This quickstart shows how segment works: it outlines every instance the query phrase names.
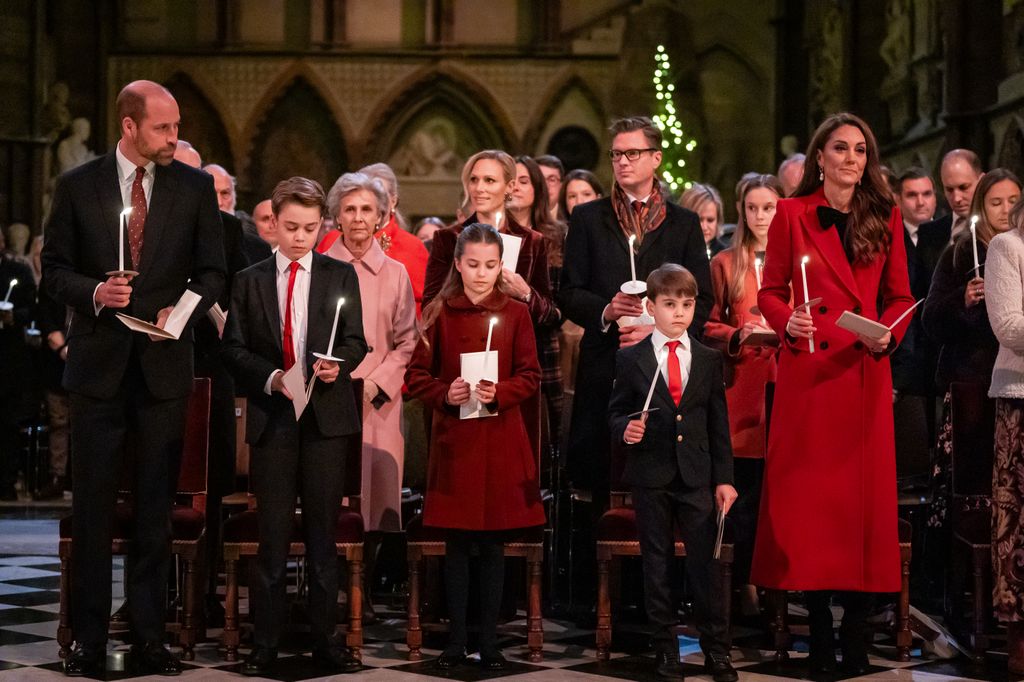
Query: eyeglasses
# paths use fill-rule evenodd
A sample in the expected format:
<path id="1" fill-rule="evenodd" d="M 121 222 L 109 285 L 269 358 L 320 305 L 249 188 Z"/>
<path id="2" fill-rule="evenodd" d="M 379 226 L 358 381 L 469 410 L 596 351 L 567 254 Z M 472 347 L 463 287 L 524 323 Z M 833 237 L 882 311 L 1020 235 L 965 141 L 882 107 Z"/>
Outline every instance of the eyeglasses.
<path id="1" fill-rule="evenodd" d="M 658 151 L 657 148 L 647 148 L 643 149 L 639 149 L 617 150 L 613 149 L 608 151 L 609 158 L 614 162 L 618 161 L 621 157 L 625 156 L 630 161 L 635 161 L 639 159 L 642 153 L 647 152 L 653 152 Z"/>

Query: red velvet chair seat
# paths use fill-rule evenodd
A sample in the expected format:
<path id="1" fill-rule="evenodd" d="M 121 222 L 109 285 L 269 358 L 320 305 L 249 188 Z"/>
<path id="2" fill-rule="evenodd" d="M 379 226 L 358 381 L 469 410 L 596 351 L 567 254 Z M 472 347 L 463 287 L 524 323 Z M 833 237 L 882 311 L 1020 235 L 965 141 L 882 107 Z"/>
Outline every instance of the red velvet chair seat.
<path id="1" fill-rule="evenodd" d="M 198 541 L 205 529 L 205 518 L 203 514 L 189 506 L 181 505 L 175 505 L 171 512 L 171 537 L 173 541 Z M 132 540 L 134 532 L 133 510 L 131 505 L 126 503 L 120 503 L 115 506 L 112 531 L 112 541 L 117 542 L 123 542 Z M 73 516 L 69 515 L 61 519 L 59 526 L 60 539 L 70 539 L 72 535 Z"/>

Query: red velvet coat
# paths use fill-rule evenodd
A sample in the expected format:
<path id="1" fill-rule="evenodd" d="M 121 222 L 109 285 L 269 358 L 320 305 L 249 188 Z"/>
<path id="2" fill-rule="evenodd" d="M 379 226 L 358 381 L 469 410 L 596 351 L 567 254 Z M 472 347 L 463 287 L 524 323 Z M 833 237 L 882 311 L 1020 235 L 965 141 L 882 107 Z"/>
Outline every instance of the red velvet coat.
<path id="1" fill-rule="evenodd" d="M 410 393 L 434 410 L 427 478 L 424 524 L 437 527 L 476 530 L 500 530 L 542 525 L 545 520 L 539 489 L 538 467 L 519 406 L 537 393 L 540 374 L 532 322 L 526 305 L 496 291 L 476 306 L 461 294 L 446 302 L 440 314 L 419 342 L 405 376 Z M 460 353 L 484 351 L 489 322 L 492 315 L 500 318 L 493 331 L 491 350 L 498 350 L 497 416 L 460 420 L 459 409 L 444 402 L 449 386 L 460 374 Z"/>
<path id="2" fill-rule="evenodd" d="M 867 264 L 849 265 L 835 228 L 821 228 L 815 207 L 828 204 L 820 190 L 814 195 L 781 200 L 770 230 L 759 306 L 771 327 L 780 333 L 781 349 L 751 580 L 755 585 L 792 590 L 838 590 L 894 592 L 900 589 L 895 460 L 890 363 L 887 355 L 871 355 L 853 334 L 836 326 L 837 317 L 846 309 L 889 325 L 913 303 L 909 288 L 901 215 L 894 208 L 888 225 L 893 236 L 888 256 L 879 256 Z M 784 330 L 792 311 L 790 300 L 804 301 L 800 265 L 802 256 L 809 256 L 807 267 L 809 297 L 824 299 L 813 308 L 815 353 L 810 354 L 805 338 L 790 343 Z M 898 341 L 909 323 L 909 316 L 892 333 Z"/>
<path id="3" fill-rule="evenodd" d="M 714 304 L 704 331 L 704 340 L 706 344 L 723 352 L 725 359 L 726 394 L 733 451 L 734 457 L 763 458 L 765 447 L 765 421 L 764 398 L 766 382 L 774 382 L 776 377 L 776 346 L 739 346 L 739 330 L 748 322 L 762 324 L 760 316 L 749 312 L 757 303 L 757 283 L 752 256 L 745 280 L 742 300 L 732 303 L 729 283 L 733 272 L 733 254 L 731 249 L 716 254 L 711 262 L 712 289 Z"/>

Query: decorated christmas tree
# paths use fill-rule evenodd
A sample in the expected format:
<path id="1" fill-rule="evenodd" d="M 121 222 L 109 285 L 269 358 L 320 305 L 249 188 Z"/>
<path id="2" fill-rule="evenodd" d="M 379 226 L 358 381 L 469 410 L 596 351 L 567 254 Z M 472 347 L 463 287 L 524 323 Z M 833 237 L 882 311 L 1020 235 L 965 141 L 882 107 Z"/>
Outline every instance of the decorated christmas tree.
<path id="1" fill-rule="evenodd" d="M 690 174 L 697 169 L 691 167 L 692 153 L 698 144 L 683 128 L 677 116 L 677 111 L 674 102 L 674 87 L 669 57 L 663 45 L 658 45 L 655 55 L 655 68 L 653 78 L 657 99 L 656 112 L 652 118 L 663 134 L 662 151 L 661 177 L 674 194 L 683 189 L 689 188 L 695 178 Z"/>

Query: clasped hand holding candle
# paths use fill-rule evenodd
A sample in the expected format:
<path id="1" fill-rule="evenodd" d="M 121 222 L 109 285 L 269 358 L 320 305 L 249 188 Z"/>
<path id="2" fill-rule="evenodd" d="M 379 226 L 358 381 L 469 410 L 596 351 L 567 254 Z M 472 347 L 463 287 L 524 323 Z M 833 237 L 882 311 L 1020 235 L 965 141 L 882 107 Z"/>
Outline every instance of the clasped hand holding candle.
<path id="1" fill-rule="evenodd" d="M 490 367 L 490 354 L 494 328 L 498 322 L 498 318 L 494 315 L 489 321 L 483 359 L 483 365 L 481 373 L 482 377 L 479 383 L 471 389 L 469 383 L 461 376 L 456 378 L 449 387 L 445 398 L 449 405 L 459 406 L 468 402 L 474 392 L 481 404 L 486 405 L 493 403 L 496 398 L 497 367 Z M 494 379 L 489 378 L 493 371 Z"/>
<path id="2" fill-rule="evenodd" d="M 972 239 L 973 258 L 974 266 L 973 271 L 973 276 L 967 284 L 965 290 L 965 303 L 966 307 L 971 307 L 981 302 L 984 298 L 984 281 L 981 275 L 978 250 L 978 245 L 976 229 L 976 224 L 978 220 L 978 216 L 976 215 L 971 218 L 970 228 Z"/>

